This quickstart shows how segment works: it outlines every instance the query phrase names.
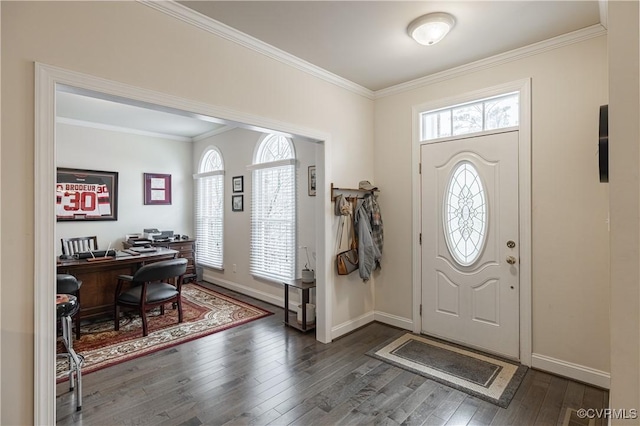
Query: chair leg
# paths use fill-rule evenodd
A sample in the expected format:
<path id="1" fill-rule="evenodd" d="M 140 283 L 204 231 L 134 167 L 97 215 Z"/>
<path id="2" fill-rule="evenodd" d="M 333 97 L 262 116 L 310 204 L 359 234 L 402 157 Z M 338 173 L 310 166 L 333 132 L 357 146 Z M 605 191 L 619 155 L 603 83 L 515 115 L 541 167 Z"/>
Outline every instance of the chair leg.
<path id="1" fill-rule="evenodd" d="M 69 366 L 68 378 L 70 391 L 74 390 L 75 386 L 74 375 L 74 361 L 71 354 L 72 349 L 72 336 L 71 317 L 65 316 L 61 319 L 62 325 L 62 329 L 63 341 L 67 351 Z"/>
<path id="2" fill-rule="evenodd" d="M 76 392 L 76 411 L 81 411 L 82 407 L 82 375 L 81 370 L 82 362 L 76 354 L 74 361 L 76 365 L 76 381 L 77 385 Z"/>
<path id="3" fill-rule="evenodd" d="M 118 331 L 119 329 L 119 306 L 117 305 L 115 305 L 114 310 L 114 327 L 115 331 Z"/>
<path id="4" fill-rule="evenodd" d="M 82 375 L 81 370 L 83 362 L 83 358 L 77 354 L 73 348 L 72 325 L 71 317 L 63 317 L 63 339 L 69 339 L 64 341 L 66 346 L 70 369 L 69 372 L 69 377 L 70 391 L 75 389 L 76 399 L 76 411 L 80 411 L 82 407 Z"/>
<path id="5" fill-rule="evenodd" d="M 145 336 L 145 338 L 148 334 L 148 327 L 146 314 L 144 309 L 141 310 L 141 315 L 143 326 L 143 336 Z"/>
<path id="6" fill-rule="evenodd" d="M 178 298 L 177 302 L 178 312 L 178 322 L 181 323 L 183 322 L 183 312 L 182 307 L 181 298 Z"/>

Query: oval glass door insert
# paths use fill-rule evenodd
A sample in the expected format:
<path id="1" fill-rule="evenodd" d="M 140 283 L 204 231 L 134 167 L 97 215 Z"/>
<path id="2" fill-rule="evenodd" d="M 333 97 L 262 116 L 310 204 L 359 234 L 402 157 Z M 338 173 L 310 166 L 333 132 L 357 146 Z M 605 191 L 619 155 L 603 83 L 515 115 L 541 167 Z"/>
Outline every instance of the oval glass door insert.
<path id="1" fill-rule="evenodd" d="M 477 170 L 471 162 L 464 161 L 455 166 L 451 173 L 444 197 L 444 233 L 448 248 L 455 261 L 463 266 L 470 266 L 477 260 L 482 252 L 486 240 L 487 218 L 488 209 L 485 189 Z"/>

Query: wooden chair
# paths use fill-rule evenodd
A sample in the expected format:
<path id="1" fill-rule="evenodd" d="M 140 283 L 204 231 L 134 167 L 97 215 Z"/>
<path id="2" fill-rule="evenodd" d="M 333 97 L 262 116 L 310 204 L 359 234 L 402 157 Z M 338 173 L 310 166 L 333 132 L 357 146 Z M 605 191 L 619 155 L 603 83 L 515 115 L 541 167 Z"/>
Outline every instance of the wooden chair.
<path id="1" fill-rule="evenodd" d="M 72 256 L 77 253 L 81 252 L 85 252 L 98 250 L 97 236 L 86 236 L 88 237 L 64 238 L 61 239 L 62 250 L 62 254 L 66 256 Z"/>
<path id="2" fill-rule="evenodd" d="M 151 309 L 159 306 L 164 316 L 164 305 L 168 303 L 176 303 L 178 310 L 178 323 L 183 322 L 183 316 L 181 300 L 181 293 L 183 278 L 187 268 L 187 259 L 180 258 L 152 263 L 144 266 L 137 270 L 134 275 L 119 275 L 114 302 L 114 321 L 115 331 L 119 330 L 120 306 L 137 309 L 142 319 L 143 325 L 143 336 L 148 336 L 148 328 L 146 312 Z M 124 283 L 130 283 L 128 290 L 123 291 Z M 168 282 L 175 281 L 175 285 Z"/>

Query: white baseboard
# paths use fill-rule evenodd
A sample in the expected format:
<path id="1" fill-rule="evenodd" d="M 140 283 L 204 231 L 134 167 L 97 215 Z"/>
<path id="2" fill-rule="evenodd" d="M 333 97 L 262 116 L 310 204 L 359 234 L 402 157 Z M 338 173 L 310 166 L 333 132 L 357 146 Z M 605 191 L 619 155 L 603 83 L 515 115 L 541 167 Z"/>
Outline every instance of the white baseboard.
<path id="1" fill-rule="evenodd" d="M 364 314 L 352 320 L 347 321 L 332 328 L 332 339 L 335 339 L 341 336 L 375 321 L 411 331 L 413 328 L 413 322 L 409 319 L 377 311 L 373 311 Z"/>
<path id="2" fill-rule="evenodd" d="M 374 320 L 385 324 L 408 330 L 409 331 L 413 331 L 413 322 L 411 319 L 402 317 L 378 311 L 374 311 Z"/>
<path id="3" fill-rule="evenodd" d="M 331 336 L 332 340 L 357 329 L 365 325 L 374 321 L 374 313 L 375 312 L 371 311 L 360 316 L 352 320 L 347 321 L 332 328 L 331 331 Z"/>
<path id="4" fill-rule="evenodd" d="M 203 280 L 220 286 L 227 289 L 249 296 L 267 303 L 281 307 L 284 305 L 284 294 L 281 296 L 276 296 L 272 294 L 260 291 L 253 288 L 220 278 L 212 274 L 208 274 L 206 270 L 203 273 Z M 297 308 L 297 301 L 289 299 L 289 310 L 295 312 Z"/>
<path id="5" fill-rule="evenodd" d="M 610 373 L 543 355 L 534 353 L 532 357 L 532 363 L 531 367 L 606 389 L 610 389 Z M 366 325 L 371 322 L 376 321 L 410 331 L 413 331 L 413 320 L 378 311 L 372 311 L 338 325 L 331 329 L 331 340 L 335 339 Z M 203 275 L 204 280 L 220 286 L 277 306 L 284 306 L 284 297 L 275 296 L 237 283 L 215 277 L 205 271 Z M 290 301 L 289 310 L 296 312 L 297 303 Z"/>
<path id="6" fill-rule="evenodd" d="M 584 366 L 557 359 L 543 355 L 534 353 L 532 356 L 532 363 L 531 367 L 549 372 L 606 389 L 610 389 L 610 373 Z"/>

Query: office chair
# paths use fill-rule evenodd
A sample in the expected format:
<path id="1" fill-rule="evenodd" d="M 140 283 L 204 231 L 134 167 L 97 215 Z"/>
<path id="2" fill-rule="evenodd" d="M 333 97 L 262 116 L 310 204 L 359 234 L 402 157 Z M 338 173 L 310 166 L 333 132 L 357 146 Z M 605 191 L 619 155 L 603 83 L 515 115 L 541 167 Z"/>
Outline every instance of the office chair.
<path id="1" fill-rule="evenodd" d="M 77 253 L 82 252 L 93 251 L 98 250 L 97 236 L 88 236 L 86 237 L 64 238 L 61 239 L 62 251 L 63 256 L 72 256 Z"/>
<path id="2" fill-rule="evenodd" d="M 143 336 L 148 336 L 148 328 L 146 312 L 151 309 L 159 306 L 164 316 L 164 305 L 171 302 L 178 306 L 178 324 L 183 321 L 181 294 L 183 278 L 187 268 L 187 259 L 180 258 L 152 263 L 144 266 L 137 270 L 134 275 L 119 275 L 115 294 L 114 309 L 114 322 L 115 330 L 119 331 L 120 306 L 137 309 L 142 319 L 143 325 Z M 123 291 L 124 283 L 130 283 L 129 290 Z M 175 285 L 168 282 L 175 281 Z"/>
<path id="3" fill-rule="evenodd" d="M 80 289 L 82 282 L 72 275 L 66 274 L 57 274 L 56 285 L 57 283 L 56 294 L 67 294 L 74 295 L 77 299 L 78 306 L 80 302 Z M 80 339 L 81 333 L 80 328 L 81 314 L 78 308 L 72 316 L 74 318 L 76 335 L 76 339 Z"/>

